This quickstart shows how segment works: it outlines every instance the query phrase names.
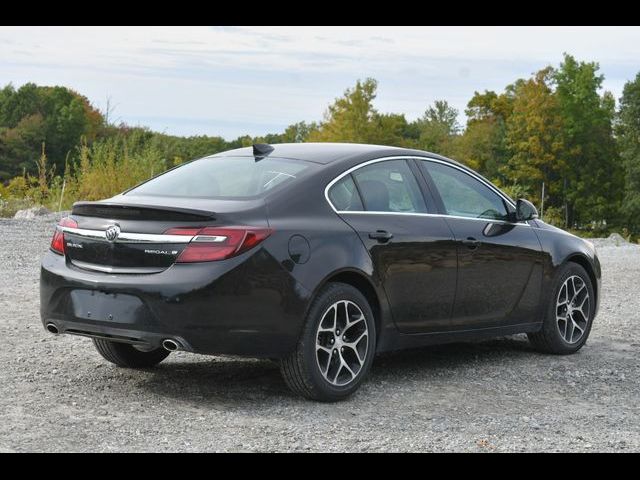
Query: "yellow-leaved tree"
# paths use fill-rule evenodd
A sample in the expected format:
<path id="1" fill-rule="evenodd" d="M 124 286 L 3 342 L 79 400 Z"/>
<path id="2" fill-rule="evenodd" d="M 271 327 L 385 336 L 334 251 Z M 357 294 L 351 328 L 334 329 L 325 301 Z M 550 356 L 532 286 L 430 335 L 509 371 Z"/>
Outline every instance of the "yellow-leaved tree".
<path id="1" fill-rule="evenodd" d="M 544 181 L 546 191 L 545 197 L 558 200 L 562 199 L 563 182 L 566 166 L 564 155 L 563 119 L 560 113 L 558 101 L 549 84 L 553 69 L 549 67 L 536 73 L 534 77 L 527 80 L 521 80 L 514 85 L 514 92 L 512 110 L 506 121 L 506 143 L 510 156 L 501 171 L 509 181 L 523 186 L 526 191 L 530 192 L 532 200 L 541 205 L 541 186 Z"/>
<path id="2" fill-rule="evenodd" d="M 373 79 L 369 78 L 362 81 L 358 80 L 354 88 L 347 89 L 344 94 L 328 107 L 323 121 L 318 128 L 310 132 L 307 141 L 314 142 L 335 142 L 403 145 L 403 131 L 408 127 L 404 115 L 390 114 L 381 114 L 374 108 L 372 103 L 376 96 L 377 82 Z"/>

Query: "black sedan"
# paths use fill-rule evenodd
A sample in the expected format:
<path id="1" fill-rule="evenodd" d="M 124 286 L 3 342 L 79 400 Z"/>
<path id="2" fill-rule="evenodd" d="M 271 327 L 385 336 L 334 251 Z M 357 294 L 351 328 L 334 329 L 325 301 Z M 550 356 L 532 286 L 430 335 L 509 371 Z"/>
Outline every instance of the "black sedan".
<path id="1" fill-rule="evenodd" d="M 377 352 L 526 332 L 535 348 L 552 354 L 573 354 L 585 344 L 598 308 L 601 271 L 594 247 L 588 242 L 540 221 L 533 205 L 525 200 L 512 200 L 480 175 L 453 161 L 431 153 L 400 148 L 352 144 L 260 144 L 191 161 L 103 202 L 76 202 L 70 215 L 59 222 L 41 268 L 41 319 L 48 332 L 90 336 L 101 356 L 121 367 L 151 367 L 176 350 L 210 354 L 228 354 L 279 359 L 284 379 L 292 390 L 308 398 L 332 402 L 350 395 L 362 383 Z"/>

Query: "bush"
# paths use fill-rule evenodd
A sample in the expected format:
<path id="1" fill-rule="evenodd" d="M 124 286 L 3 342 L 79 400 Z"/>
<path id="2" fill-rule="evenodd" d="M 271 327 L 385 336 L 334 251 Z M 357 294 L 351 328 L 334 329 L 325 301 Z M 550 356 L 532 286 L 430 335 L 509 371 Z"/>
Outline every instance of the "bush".
<path id="1" fill-rule="evenodd" d="M 29 179 L 24 177 L 17 177 L 10 180 L 7 185 L 0 184 L 0 217 L 11 217 L 19 210 L 31 207 L 36 204 L 32 194 L 32 188 L 29 183 Z"/>
<path id="2" fill-rule="evenodd" d="M 524 186 L 516 182 L 515 182 L 510 185 L 501 185 L 498 179 L 493 182 L 505 193 L 514 200 L 521 198 L 528 198 L 530 194 L 529 190 Z"/>
<path id="3" fill-rule="evenodd" d="M 130 135 L 121 135 L 96 142 L 90 147 L 85 144 L 81 145 L 79 153 L 79 160 L 74 169 L 75 173 L 66 179 L 70 197 L 88 200 L 97 200 L 107 198 L 119 193 L 145 180 L 166 170 L 169 166 L 169 162 L 164 157 L 159 148 L 146 141 L 141 134 L 134 133 Z M 172 165 L 175 159 L 171 159 Z"/>
<path id="4" fill-rule="evenodd" d="M 22 198 L 26 196 L 30 190 L 30 186 L 26 177 L 15 177 L 9 181 L 9 183 L 5 186 L 0 186 L 0 195 L 4 198 L 14 197 L 17 198 Z"/>
<path id="5" fill-rule="evenodd" d="M 35 205 L 32 199 L 28 197 L 22 198 L 7 198 L 9 199 L 0 198 L 0 217 L 13 217 L 18 210 L 26 209 L 31 207 Z"/>
<path id="6" fill-rule="evenodd" d="M 565 218 L 563 208 L 550 206 L 544 209 L 541 219 L 547 223 L 555 226 L 561 228 L 565 228 Z"/>
<path id="7" fill-rule="evenodd" d="M 98 200 L 111 197 L 129 188 L 182 162 L 183 158 L 175 156 L 166 157 L 158 141 L 144 129 L 135 129 L 128 131 L 121 131 L 107 138 L 96 141 L 90 145 L 83 141 L 77 150 L 78 160 L 65 167 L 64 174 L 52 177 L 48 174 L 35 177 L 27 175 L 14 178 L 5 185 L 0 185 L 0 216 L 12 216 L 17 210 L 36 205 L 43 205 L 53 211 L 69 209 L 77 200 Z M 38 171 L 48 172 L 49 168 L 44 160 Z M 42 159 L 47 159 L 43 153 Z"/>

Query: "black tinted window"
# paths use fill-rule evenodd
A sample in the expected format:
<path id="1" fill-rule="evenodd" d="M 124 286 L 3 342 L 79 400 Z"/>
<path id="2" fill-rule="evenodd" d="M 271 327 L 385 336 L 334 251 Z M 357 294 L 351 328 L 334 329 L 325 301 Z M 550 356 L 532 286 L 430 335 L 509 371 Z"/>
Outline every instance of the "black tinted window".
<path id="1" fill-rule="evenodd" d="M 347 175 L 333 185 L 328 191 L 329 199 L 337 211 L 360 211 L 364 210 L 363 205 L 351 175 Z"/>
<path id="2" fill-rule="evenodd" d="M 426 206 L 417 182 L 405 160 L 390 160 L 371 164 L 354 171 L 353 174 L 366 209 L 368 211 L 399 212 L 426 212 Z"/>
<path id="3" fill-rule="evenodd" d="M 433 181 L 443 202 L 447 214 L 457 216 L 475 218 L 483 218 L 503 220 L 507 220 L 507 210 L 504 202 L 501 197 L 483 183 L 458 169 L 437 162 L 422 161 Z"/>
<path id="4" fill-rule="evenodd" d="M 232 198 L 255 197 L 294 181 L 302 172 L 311 167 L 309 163 L 300 161 L 277 158 L 267 158 L 257 161 L 252 157 L 210 157 L 188 163 L 155 178 L 131 190 L 127 195 L 146 195 L 213 198 Z"/>

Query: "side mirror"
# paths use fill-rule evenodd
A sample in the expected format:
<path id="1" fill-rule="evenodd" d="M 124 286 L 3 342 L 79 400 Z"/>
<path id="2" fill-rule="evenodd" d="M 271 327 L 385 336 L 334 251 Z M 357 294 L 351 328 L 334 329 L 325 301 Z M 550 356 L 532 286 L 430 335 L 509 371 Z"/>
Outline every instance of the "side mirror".
<path id="1" fill-rule="evenodd" d="M 516 205 L 516 209 L 515 216 L 517 221 L 525 221 L 533 219 L 538 218 L 538 212 L 536 208 L 532 203 L 527 200 L 523 199 L 518 199 Z"/>

